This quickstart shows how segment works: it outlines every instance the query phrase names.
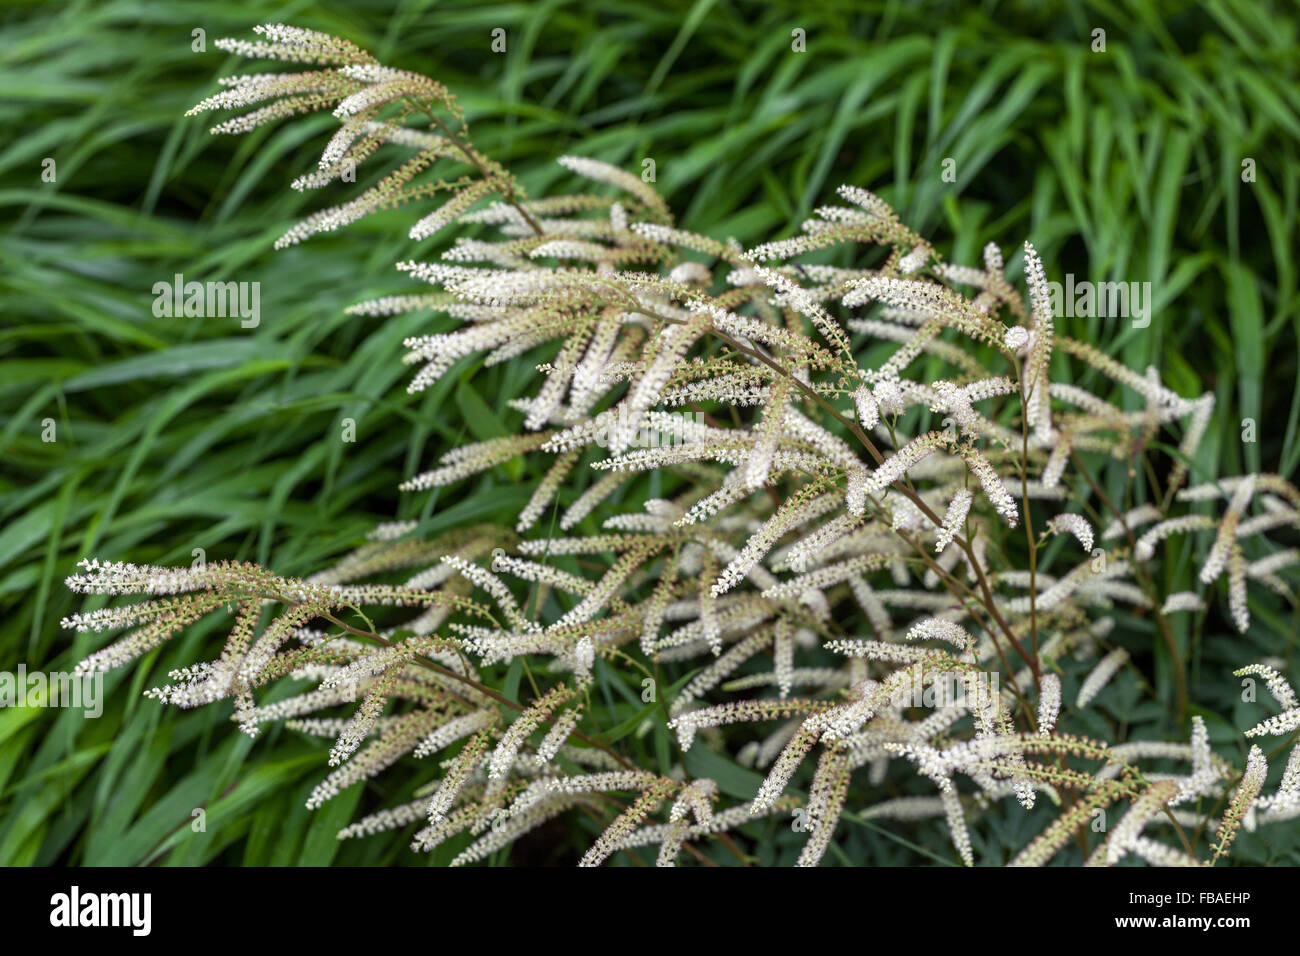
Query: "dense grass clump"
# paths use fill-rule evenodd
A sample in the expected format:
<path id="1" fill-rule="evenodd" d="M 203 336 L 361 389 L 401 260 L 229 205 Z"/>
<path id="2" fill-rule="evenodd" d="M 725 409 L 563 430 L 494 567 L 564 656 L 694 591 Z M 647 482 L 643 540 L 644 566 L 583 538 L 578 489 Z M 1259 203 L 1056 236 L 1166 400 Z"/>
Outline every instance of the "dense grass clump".
<path id="1" fill-rule="evenodd" d="M 1268 3 L 1083 5 L 1060 17 L 1018 4 L 918 9 L 903 4 L 737 5 L 565 7 L 344 4 L 295 12 L 294 23 L 343 35 L 391 65 L 431 74 L 459 94 L 480 150 L 501 160 L 531 194 L 544 195 L 569 175 L 553 160 L 574 151 L 636 172 L 653 159 L 659 189 L 684 228 L 750 245 L 789 234 L 844 181 L 871 187 L 948 261 L 972 264 L 989 241 L 1010 249 L 1028 236 L 1056 279 L 1151 282 L 1155 300 L 1149 328 L 1114 318 L 1060 317 L 1057 328 L 1138 371 L 1152 365 L 1178 394 L 1214 393 L 1215 413 L 1190 469 L 1192 484 L 1259 470 L 1293 480 L 1300 454 L 1294 213 L 1300 181 L 1296 24 Z M 412 519 L 425 539 L 478 524 L 511 528 L 546 468 L 525 457 L 443 490 L 398 493 L 398 485 L 456 446 L 517 431 L 511 400 L 531 395 L 536 357 L 484 368 L 475 357 L 417 396 L 406 395 L 402 339 L 456 327 L 424 313 L 372 319 L 343 311 L 357 300 L 410 289 L 390 264 L 439 256 L 446 235 L 412 243 L 400 210 L 273 254 L 272 241 L 321 202 L 282 185 L 312 168 L 335 122 L 326 114 L 214 141 L 204 120 L 179 120 L 223 62 L 210 41 L 278 15 L 273 4 L 171 6 L 142 20 L 136 6 L 113 2 L 13 11 L 4 31 L 0 111 L 17 136 L 1 151 L 4 299 L 0 509 L 0 669 L 66 670 L 100 645 L 93 635 L 60 632 L 57 621 L 84 606 L 60 584 L 86 554 L 165 566 L 239 559 L 305 578 L 357 546 L 379 521 Z M 401 831 L 340 844 L 335 834 L 361 812 L 408 802 L 427 775 L 405 765 L 310 812 L 302 806 L 322 775 L 320 742 L 276 728 L 254 743 L 236 734 L 227 705 L 178 713 L 139 698 L 174 668 L 211 655 L 222 621 L 209 618 L 129 669 L 108 674 L 104 716 L 29 708 L 0 710 L 0 863 L 416 863 Z M 1152 635 L 1111 697 L 1094 733 L 1185 741 L 1190 717 L 1201 716 L 1214 746 L 1242 766 L 1241 730 L 1272 714 L 1263 703 L 1244 703 L 1231 669 L 1269 656 L 1291 663 L 1298 616 L 1293 603 L 1252 600 L 1253 629 L 1236 635 L 1225 602 L 1172 619 L 1174 655 L 1141 613 L 1124 625 Z M 942 822 L 927 819 L 905 834 L 846 812 L 829 860 L 869 865 L 954 859 Z M 155 316 L 153 286 L 180 273 L 187 279 L 261 282 L 261 323 Z M 633 679 L 599 681 L 588 710 L 604 741 L 661 766 L 674 744 L 666 726 L 641 734 L 647 711 Z M 497 858 L 539 864 L 574 860 L 599 831 L 593 822 L 532 837 Z M 762 775 L 696 748 L 686 767 L 732 795 L 752 797 Z M 746 832 L 761 863 L 792 862 L 805 840 L 783 821 L 758 820 Z M 1297 863 L 1300 839 L 1279 830 L 1238 839 L 1235 863 Z M 1009 811 L 983 832 L 982 858 L 1009 858 L 1042 828 Z M 1205 550 L 1188 539 L 1159 566 L 1161 592 L 1193 591 Z M 1097 485 L 1116 499 L 1149 462 L 1178 460 L 1168 445 L 1100 467 Z M 651 472 L 626 483 L 615 500 L 629 510 L 671 491 Z M 483 677 L 515 701 L 534 679 L 518 662 Z M 1100 375 L 1080 381 L 1127 410 L 1142 406 Z M 726 866 L 740 862 L 724 845 L 699 849 Z M 445 864 L 467 841 L 438 848 L 426 859 Z M 507 52 L 490 52 L 495 27 L 507 29 Z M 806 31 L 807 53 L 790 49 L 794 29 Z M 189 826 L 197 807 L 207 810 L 203 833 Z M 1106 30 L 1106 52 L 1093 52 L 1095 28 Z"/>

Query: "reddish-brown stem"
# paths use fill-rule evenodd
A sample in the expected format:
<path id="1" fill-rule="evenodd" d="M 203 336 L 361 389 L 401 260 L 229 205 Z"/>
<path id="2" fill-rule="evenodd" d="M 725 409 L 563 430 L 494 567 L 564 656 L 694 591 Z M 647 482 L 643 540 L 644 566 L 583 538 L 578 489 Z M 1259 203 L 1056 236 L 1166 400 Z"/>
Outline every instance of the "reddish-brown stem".
<path id="1" fill-rule="evenodd" d="M 498 702 L 518 712 L 525 711 L 524 706 L 508 698 L 480 682 L 452 670 L 425 657 L 418 656 L 413 660 L 418 665 L 471 687 Z M 355 636 L 375 641 L 384 646 L 391 647 L 395 645 L 377 633 L 354 628 L 327 612 L 320 616 Z M 574 730 L 572 735 L 593 747 L 602 750 L 620 763 L 625 769 L 632 770 L 638 769 L 610 747 L 579 731 Z M 544 722 L 552 722 L 555 717 L 543 717 Z M 462 702 L 469 706 L 473 706 L 472 702 L 461 698 Z"/>

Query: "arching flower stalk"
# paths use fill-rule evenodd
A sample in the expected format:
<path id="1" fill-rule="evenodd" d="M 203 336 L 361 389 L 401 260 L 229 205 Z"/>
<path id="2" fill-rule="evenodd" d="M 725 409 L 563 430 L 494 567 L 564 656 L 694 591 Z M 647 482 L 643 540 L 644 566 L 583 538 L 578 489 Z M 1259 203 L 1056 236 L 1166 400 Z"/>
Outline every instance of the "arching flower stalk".
<path id="1" fill-rule="evenodd" d="M 1169 842 L 1155 826 L 1167 808 L 1222 792 L 1231 772 L 1196 722 L 1191 744 L 1131 740 L 1115 747 L 1070 732 L 1121 667 L 1146 667 L 1150 634 L 1125 629 L 1132 612 L 1205 614 L 1225 569 L 1230 619 L 1246 632 L 1255 595 L 1288 595 L 1300 552 L 1273 547 L 1268 532 L 1300 527 L 1300 491 L 1275 474 L 1182 485 L 1213 414 L 1213 395 L 1185 397 L 1055 326 L 1042 257 L 1025 243 L 1026 303 L 993 244 L 978 267 L 948 263 L 873 193 L 849 184 L 802 224 L 802 234 L 751 248 L 677 227 L 670 206 L 641 178 L 592 157 L 564 156 L 559 164 L 593 191 L 530 198 L 506 169 L 473 146 L 454 96 L 436 80 L 383 66 L 351 44 L 311 31 L 268 25 L 258 41 L 220 41 L 221 49 L 310 68 L 234 77 L 194 110 L 249 109 L 213 129 L 241 133 L 306 110 L 331 110 L 339 125 L 297 188 L 320 189 L 387 161 L 357 197 L 314 213 L 279 240 L 293 245 L 382 211 L 409 206 L 413 241 L 469 229 L 434 260 L 396 263 L 412 290 L 353 305 L 352 314 L 379 317 L 434 310 L 460 326 L 407 339 L 411 392 L 426 390 L 481 357 L 488 365 L 533 356 L 537 389 L 510 406 L 520 432 L 454 447 L 401 486 L 417 496 L 523 461 L 543 476 L 513 522 L 422 538 L 416 522 L 395 522 L 306 580 L 235 562 L 179 570 L 88 560 L 67 585 L 84 594 L 145 598 L 74 614 L 63 623 L 80 631 L 127 631 L 81 664 L 82 674 L 125 666 L 207 616 L 234 611 L 223 647 L 151 695 L 185 707 L 231 699 L 246 732 L 271 719 L 335 737 L 331 772 L 309 798 L 313 807 L 402 760 L 425 761 L 430 778 L 415 800 L 375 812 L 341 832 L 345 838 L 414 825 L 413 847 L 425 852 L 462 833 L 473 837 L 454 865 L 476 862 L 551 820 L 599 821 L 580 860 L 586 866 L 650 845 L 669 866 L 769 815 L 802 811 L 810 825 L 797 863 L 815 866 L 832 844 L 843 811 L 902 821 L 944 816 L 959 860 L 979 863 L 973 831 L 995 807 L 1042 814 L 1047 791 L 1054 814 L 1014 862 L 1039 866 L 1063 852 L 1096 811 L 1127 801 L 1129 808 L 1093 862 L 1112 863 L 1130 854 L 1160 865 L 1220 858 L 1253 808 L 1260 823 L 1300 813 L 1295 752 L 1278 794 L 1260 799 L 1266 766 L 1254 748 L 1210 849 Z M 1135 488 L 1119 514 L 1085 468 L 1153 449 L 1162 431 L 1180 451 L 1164 489 Z M 645 749 L 590 721 L 590 697 L 620 681 L 645 679 L 652 693 L 626 715 L 659 737 L 664 766 L 639 767 Z M 1204 547 L 1199 593 L 1154 594 L 1142 569 L 1184 534 Z M 764 773 L 752 795 L 687 771 L 692 747 Z M 1275 670 L 1254 665 L 1283 707 L 1250 735 L 1295 730 L 1296 697 Z M 1149 779 L 1126 758 L 1179 756 L 1193 764 L 1185 779 Z M 254 694 L 287 676 L 313 679 L 317 688 L 259 706 Z M 1051 546 L 1051 566 L 1021 565 L 1046 533 L 1073 535 L 1079 548 Z M 921 774 L 939 795 L 892 797 L 882 781 Z M 653 472 L 656 497 L 621 494 Z M 527 683 L 499 677 L 513 661 L 526 663 Z M 653 668 L 683 678 L 670 693 Z"/>

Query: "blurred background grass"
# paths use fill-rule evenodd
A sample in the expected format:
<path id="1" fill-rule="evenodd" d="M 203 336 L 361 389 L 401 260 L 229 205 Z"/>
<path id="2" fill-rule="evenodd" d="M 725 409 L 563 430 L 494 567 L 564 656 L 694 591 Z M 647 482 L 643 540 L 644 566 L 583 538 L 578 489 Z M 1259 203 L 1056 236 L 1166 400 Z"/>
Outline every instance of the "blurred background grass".
<path id="1" fill-rule="evenodd" d="M 0 668 L 70 669 L 99 639 L 60 631 L 58 620 L 79 607 L 61 584 L 80 557 L 187 565 L 194 554 L 259 561 L 285 574 L 309 574 L 360 540 L 375 521 L 422 516 L 431 532 L 481 520 L 511 523 L 537 475 L 526 468 L 445 490 L 440 499 L 396 493 L 397 483 L 451 444 L 515 427 L 505 402 L 528 391 L 530 361 L 480 371 L 476 362 L 417 398 L 405 395 L 401 338 L 437 325 L 427 314 L 378 321 L 343 314 L 361 297 L 410 288 L 391 263 L 438 250 L 411 247 L 400 211 L 274 254 L 270 242 L 322 199 L 286 188 L 314 164 L 332 119 L 315 117 L 234 138 L 209 137 L 210 118 L 181 116 L 237 65 L 211 42 L 274 19 L 349 37 L 388 63 L 441 78 L 464 102 L 480 148 L 503 159 L 536 195 L 563 177 L 555 157 L 579 151 L 637 171 L 648 156 L 683 226 L 752 243 L 788 234 L 843 181 L 876 190 L 953 261 L 975 263 L 985 242 L 998 241 L 1017 272 L 1021 241 L 1035 241 L 1054 279 L 1151 281 L 1155 320 L 1142 331 L 1119 319 L 1067 319 L 1063 325 L 1136 369 L 1154 365 L 1179 393 L 1216 392 L 1216 419 L 1196 466 L 1198 479 L 1262 468 L 1293 478 L 1300 457 L 1295 244 L 1300 130 L 1296 8 L 1291 3 L 931 3 L 541 2 L 107 2 L 5 4 L 0 42 L 0 199 L 5 227 L 0 239 Z M 408 852 L 404 832 L 339 845 L 334 833 L 356 812 L 406 800 L 428 772 L 392 773 L 309 814 L 302 801 L 325 770 L 321 743 L 275 729 L 254 743 L 237 735 L 224 705 L 186 713 L 162 709 L 138 693 L 217 639 L 215 618 L 108 680 L 104 717 L 86 721 L 78 711 L 0 710 L 0 864 L 441 863 L 459 844 L 422 858 Z M 1213 614 L 1203 634 L 1178 631 L 1198 699 L 1218 741 L 1231 748 L 1263 708 L 1240 704 L 1225 669 L 1294 647 L 1294 619 L 1256 607 L 1252 635 L 1231 638 Z M 156 319 L 151 286 L 179 272 L 188 280 L 260 281 L 262 324 L 251 331 L 231 319 Z M 864 864 L 951 861 L 941 823 L 916 825 L 903 837 L 860 818 L 847 823 L 831 860 Z M 1154 670 L 1157 701 L 1121 717 L 1126 728 L 1183 738 L 1169 714 L 1168 661 L 1146 648 L 1141 666 Z M 513 850 L 514 862 L 566 861 L 590 836 L 564 824 Z M 979 830 L 991 858 L 1021 845 L 1046 819 L 1013 814 Z M 785 825 L 753 824 L 762 862 L 789 862 L 801 842 Z M 1246 862 L 1299 862 L 1296 837 L 1243 838 Z M 606 727 L 622 723 L 641 708 L 606 691 Z M 1191 552 L 1162 571 L 1169 588 L 1191 587 Z M 706 769 L 752 796 L 752 773 L 731 765 Z M 508 53 L 488 52 L 493 28 L 508 30 Z M 1240 419 L 1259 422 L 1259 442 L 1240 442 Z M 344 418 L 356 420 L 356 444 L 339 440 Z M 793 29 L 806 30 L 807 53 L 791 52 Z M 43 159 L 56 160 L 57 182 L 41 181 Z M 1242 183 L 1242 159 L 1255 160 L 1257 181 Z M 206 807 L 206 832 L 190 828 L 195 807 Z M 956 183 L 941 180 L 943 159 L 956 160 Z M 208 52 L 193 52 L 191 30 L 203 29 Z M 1090 50 L 1097 27 L 1106 30 L 1106 53 Z M 54 419 L 58 441 L 41 441 L 44 420 Z M 1123 464 L 1105 476 L 1117 488 Z"/>

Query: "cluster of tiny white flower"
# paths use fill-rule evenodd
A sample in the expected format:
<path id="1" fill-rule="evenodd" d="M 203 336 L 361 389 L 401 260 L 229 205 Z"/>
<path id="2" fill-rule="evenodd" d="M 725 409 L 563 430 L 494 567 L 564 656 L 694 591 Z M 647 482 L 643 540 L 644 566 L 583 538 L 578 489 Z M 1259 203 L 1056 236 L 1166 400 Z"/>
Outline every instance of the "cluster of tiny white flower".
<path id="1" fill-rule="evenodd" d="M 417 522 L 389 522 L 332 568 L 301 581 L 233 562 L 182 570 L 88 561 L 67 584 L 85 595 L 146 594 L 147 602 L 80 613 L 63 622 L 78 631 L 131 630 L 82 664 L 83 672 L 125 665 L 206 615 L 233 605 L 236 621 L 218 658 L 178 672 L 152 696 L 187 707 L 229 698 L 246 732 L 272 719 L 335 738 L 329 774 L 307 800 L 313 808 L 404 758 L 446 757 L 417 800 L 378 812 L 342 831 L 348 837 L 425 822 L 411 845 L 426 852 L 462 832 L 478 837 L 453 862 L 473 863 L 563 813 L 614 814 L 580 862 L 596 866 L 617 852 L 658 844 L 658 864 L 764 814 L 803 810 L 809 835 L 797 862 L 815 866 L 826 853 L 860 767 L 875 788 L 902 758 L 939 790 L 866 805 L 863 819 L 946 819 L 956 853 L 969 866 L 977 856 L 968 818 L 1010 797 L 1028 812 L 1044 791 L 1063 812 L 1014 861 L 1039 866 L 1058 855 L 1094 809 L 1126 802 L 1129 810 L 1087 862 L 1116 863 L 1131 853 L 1158 865 L 1197 861 L 1148 833 L 1169 807 L 1232 794 L 1220 820 L 1198 819 L 1222 856 L 1240 828 L 1300 816 L 1300 748 L 1294 748 L 1278 792 L 1262 796 L 1267 763 L 1254 747 L 1241 774 L 1213 753 L 1199 716 L 1189 744 L 1140 740 L 1112 746 L 1067 732 L 1083 709 L 1102 722 L 1112 680 L 1145 659 L 1145 632 L 1118 634 L 1116 605 L 1140 609 L 1168 636 L 1168 615 L 1211 611 L 1213 585 L 1227 572 L 1228 616 L 1242 633 L 1251 628 L 1249 581 L 1286 597 L 1300 548 L 1272 550 L 1266 532 L 1300 526 L 1300 491 L 1275 474 L 1183 486 L 1214 412 L 1212 393 L 1189 399 L 1056 328 L 1042 257 L 1024 244 L 1028 304 L 1008 278 L 999 247 L 985 247 L 982 268 L 949 264 L 873 193 L 848 185 L 804 223 L 801 235 L 750 248 L 681 230 L 654 186 L 596 158 L 563 156 L 561 167 L 621 193 L 529 199 L 507 171 L 473 147 L 451 94 L 429 78 L 384 67 L 350 44 L 308 30 L 263 27 L 265 42 L 221 41 L 233 53 L 321 65 L 318 70 L 238 76 L 194 110 L 256 107 L 215 130 L 241 133 L 308 107 L 333 109 L 340 127 L 298 188 L 319 188 L 385 146 L 415 153 L 352 201 L 316 213 L 281 237 L 281 246 L 406 203 L 441 198 L 409 231 L 418 240 L 460 221 L 501 233 L 454 244 L 438 262 L 400 262 L 397 268 L 435 291 L 373 299 L 349 311 L 379 317 L 436 308 L 464 326 L 406 340 L 413 393 L 432 387 L 473 355 L 498 364 L 555 342 L 536 395 L 511 402 L 524 432 L 460 445 L 401 486 L 413 493 L 447 486 L 526 456 L 546 467 L 513 527 L 469 527 L 422 540 Z M 730 747 L 736 725 L 777 725 L 727 756 L 767 773 L 752 801 L 714 809 L 731 791 L 668 758 L 671 736 L 658 739 L 662 766 L 637 768 L 615 734 L 584 733 L 592 689 L 625 665 L 645 674 L 650 694 L 628 714 L 638 733 L 659 721 L 651 666 L 697 668 L 662 709 L 680 750 Z M 1089 461 L 1145 454 L 1161 428 L 1183 432 L 1160 495 L 1142 490 L 1119 511 L 1087 470 Z M 1173 536 L 1213 534 L 1195 591 L 1160 595 L 1149 567 Z M 1300 704 L 1274 668 L 1260 663 L 1238 673 L 1261 675 L 1282 708 L 1246 735 L 1285 735 L 1300 728 Z M 790 262 L 807 253 L 863 245 L 888 251 L 876 268 Z M 487 669 L 523 658 L 546 658 L 547 669 L 525 668 L 534 695 L 525 704 Z M 349 624 L 338 615 L 367 606 L 418 610 L 385 632 Z M 316 689 L 258 707 L 253 692 L 286 675 L 315 679 Z M 1130 396 L 1117 403 L 1050 375 L 1079 366 Z M 621 514 L 601 513 L 640 474 L 656 471 L 653 496 Z M 1190 759 L 1190 775 L 1143 774 L 1138 759 Z M 552 508 L 565 535 L 526 538 Z M 1085 555 L 1070 547 L 1039 550 L 1047 533 L 1074 536 Z M 645 429 L 673 436 L 668 447 L 632 447 Z M 816 763 L 803 798 L 786 794 L 806 764 Z M 1065 766 L 1065 756 L 1101 762 L 1092 774 Z M 350 717 L 309 716 L 358 702 Z M 404 573 L 405 584 L 354 583 Z M 434 120 L 426 130 L 407 125 L 416 113 Z M 711 703 L 716 690 L 753 695 Z M 268 603 L 284 609 L 260 627 Z M 948 677 L 965 692 L 940 693 Z"/>

